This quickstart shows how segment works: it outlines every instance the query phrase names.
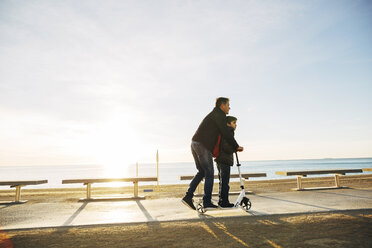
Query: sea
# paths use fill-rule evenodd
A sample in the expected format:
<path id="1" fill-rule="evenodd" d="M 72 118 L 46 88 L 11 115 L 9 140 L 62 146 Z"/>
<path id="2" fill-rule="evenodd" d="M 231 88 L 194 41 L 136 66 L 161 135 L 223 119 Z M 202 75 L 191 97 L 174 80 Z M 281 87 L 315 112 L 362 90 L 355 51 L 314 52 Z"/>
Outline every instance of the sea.
<path id="1" fill-rule="evenodd" d="M 62 184 L 63 179 L 109 178 L 132 177 L 137 175 L 141 177 L 155 177 L 159 174 L 159 185 L 178 184 L 186 184 L 190 182 L 186 181 L 179 181 L 179 175 L 194 175 L 197 171 L 194 163 L 190 162 L 182 162 L 180 163 L 159 163 L 159 170 L 155 163 L 138 164 L 138 168 L 135 163 L 128 166 L 116 167 L 107 167 L 100 165 L 57 165 L 49 166 L 45 165 L 23 166 L 0 166 L 0 181 L 23 180 L 48 180 L 47 184 L 28 186 L 25 188 L 63 188 L 82 187 L 82 184 Z M 284 176 L 276 175 L 274 171 L 306 170 L 329 169 L 351 169 L 372 168 L 372 158 L 326 158 L 324 159 L 279 160 L 253 161 L 241 161 L 241 173 L 247 173 L 262 172 L 268 175 L 264 178 L 251 178 L 248 180 L 261 180 L 291 178 Z M 114 184 L 98 184 L 93 187 L 109 187 Z M 238 172 L 236 165 L 233 165 L 231 172 L 233 174 Z M 156 184 L 156 182 L 143 182 L 142 185 L 149 185 Z M 123 186 L 132 184 L 122 182 Z M 364 174 L 371 174 L 372 172 L 364 172 Z M 113 185 L 118 187 L 118 182 Z M 215 172 L 217 175 L 217 170 L 215 166 Z M 6 189 L 4 185 L 1 189 Z"/>

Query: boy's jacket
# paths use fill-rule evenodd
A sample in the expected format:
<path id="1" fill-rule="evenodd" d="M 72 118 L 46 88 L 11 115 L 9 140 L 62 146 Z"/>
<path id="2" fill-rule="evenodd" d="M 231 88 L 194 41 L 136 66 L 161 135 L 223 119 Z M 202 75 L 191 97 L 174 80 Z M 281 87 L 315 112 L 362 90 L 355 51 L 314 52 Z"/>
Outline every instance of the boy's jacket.
<path id="1" fill-rule="evenodd" d="M 233 155 L 236 150 L 222 137 L 220 145 L 220 154 L 215 160 L 217 163 L 222 164 L 233 166 L 234 160 Z M 231 127 L 227 126 L 228 129 L 230 133 L 234 136 L 234 129 Z"/>
<path id="2" fill-rule="evenodd" d="M 205 146 L 205 148 L 212 152 L 215 145 L 217 143 L 218 135 L 221 134 L 223 139 L 224 139 L 234 148 L 235 152 L 239 146 L 231 133 L 227 128 L 226 115 L 220 108 L 216 107 L 209 113 L 202 121 L 192 139 L 194 141 L 199 142 Z"/>

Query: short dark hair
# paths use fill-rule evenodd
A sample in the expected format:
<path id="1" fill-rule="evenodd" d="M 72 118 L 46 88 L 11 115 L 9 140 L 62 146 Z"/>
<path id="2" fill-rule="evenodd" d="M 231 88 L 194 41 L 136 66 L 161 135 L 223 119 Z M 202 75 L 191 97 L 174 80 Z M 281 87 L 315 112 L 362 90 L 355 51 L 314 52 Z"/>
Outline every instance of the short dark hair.
<path id="1" fill-rule="evenodd" d="M 216 107 L 220 107 L 221 104 L 226 104 L 229 100 L 229 98 L 221 97 L 217 98 L 216 101 L 215 105 Z"/>
<path id="2" fill-rule="evenodd" d="M 236 121 L 237 121 L 237 118 L 233 116 L 227 116 L 226 119 L 228 124 L 231 124 L 231 122 Z"/>

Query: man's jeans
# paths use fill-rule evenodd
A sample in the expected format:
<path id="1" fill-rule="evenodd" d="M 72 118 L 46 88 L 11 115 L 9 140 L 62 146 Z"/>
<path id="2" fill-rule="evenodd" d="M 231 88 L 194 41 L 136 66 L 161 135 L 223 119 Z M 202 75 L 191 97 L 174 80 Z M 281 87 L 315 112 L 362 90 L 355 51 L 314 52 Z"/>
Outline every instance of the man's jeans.
<path id="1" fill-rule="evenodd" d="M 192 198 L 197 187 L 203 178 L 205 178 L 203 204 L 207 204 L 211 203 L 212 192 L 213 188 L 214 174 L 213 160 L 211 151 L 207 150 L 202 144 L 198 142 L 192 141 L 191 148 L 192 153 L 195 161 L 196 167 L 199 170 L 192 180 L 186 193 L 186 197 Z"/>
<path id="2" fill-rule="evenodd" d="M 228 198 L 229 194 L 229 188 L 230 190 L 229 183 L 231 166 L 221 163 L 217 163 L 217 167 L 219 172 L 218 174 L 219 178 L 219 202 L 221 203 L 225 203 L 229 202 Z"/>

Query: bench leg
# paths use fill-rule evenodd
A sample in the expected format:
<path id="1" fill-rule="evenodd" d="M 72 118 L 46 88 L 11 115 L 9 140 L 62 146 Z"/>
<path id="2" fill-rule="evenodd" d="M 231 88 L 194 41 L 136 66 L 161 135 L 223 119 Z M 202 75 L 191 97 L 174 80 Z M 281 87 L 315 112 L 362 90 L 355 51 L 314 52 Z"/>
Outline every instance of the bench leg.
<path id="1" fill-rule="evenodd" d="M 303 189 L 302 184 L 302 176 L 297 176 L 297 188 L 298 186 L 297 190 L 302 190 Z"/>
<path id="2" fill-rule="evenodd" d="M 87 199 L 91 199 L 91 183 L 87 183 Z"/>
<path id="3" fill-rule="evenodd" d="M 21 187 L 19 184 L 17 187 L 16 185 L 16 190 L 15 201 L 16 203 L 20 202 L 20 199 Z"/>
<path id="4" fill-rule="evenodd" d="M 134 186 L 134 197 L 137 198 L 138 196 L 138 182 L 133 182 Z"/>
<path id="5" fill-rule="evenodd" d="M 336 174 L 335 175 L 335 184 L 338 189 L 340 186 L 340 175 Z"/>

